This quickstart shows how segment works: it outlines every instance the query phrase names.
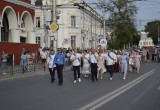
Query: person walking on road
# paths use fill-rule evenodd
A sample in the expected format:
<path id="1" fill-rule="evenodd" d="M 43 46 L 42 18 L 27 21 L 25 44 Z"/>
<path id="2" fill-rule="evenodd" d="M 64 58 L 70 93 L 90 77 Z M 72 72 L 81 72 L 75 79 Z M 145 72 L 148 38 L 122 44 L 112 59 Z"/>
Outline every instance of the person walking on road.
<path id="1" fill-rule="evenodd" d="M 50 52 L 50 54 L 47 59 L 47 66 L 49 69 L 49 70 L 51 77 L 51 83 L 54 83 L 55 79 L 55 75 L 56 65 L 54 63 L 55 53 L 53 49 L 51 49 Z"/>
<path id="2" fill-rule="evenodd" d="M 99 78 L 102 79 L 103 79 L 103 75 L 105 71 L 106 73 L 106 69 L 104 64 L 105 60 L 104 61 L 105 57 L 101 55 L 103 54 L 100 52 L 99 53 L 97 59 L 98 69 L 98 73 L 97 78 L 101 77 Z"/>
<path id="3" fill-rule="evenodd" d="M 55 66 L 56 64 L 56 68 L 58 76 L 59 81 L 59 85 L 62 85 L 63 83 L 63 70 L 65 63 L 65 56 L 62 52 L 62 49 L 60 48 L 58 48 L 58 52 L 55 56 L 54 61 Z"/>
<path id="4" fill-rule="evenodd" d="M 133 58 L 134 58 L 134 63 L 136 70 L 137 73 L 139 73 L 140 66 L 141 62 L 141 55 L 140 55 L 138 50 L 136 50 L 136 53 Z"/>
<path id="5" fill-rule="evenodd" d="M 97 74 L 98 70 L 96 69 L 98 69 L 97 60 L 98 55 L 94 49 L 93 49 L 90 57 L 91 67 L 91 79 L 93 83 L 96 78 L 96 81 L 98 81 Z"/>
<path id="6" fill-rule="evenodd" d="M 82 57 L 83 61 L 82 74 L 84 74 L 84 77 L 88 77 L 90 74 L 90 56 L 88 52 L 86 51 L 88 50 L 85 50 L 83 56 Z"/>
<path id="7" fill-rule="evenodd" d="M 122 50 L 122 53 L 119 59 L 120 61 L 121 69 L 121 73 L 123 73 L 123 78 L 125 81 L 127 73 L 128 69 L 128 55 L 126 55 L 124 50 Z"/>
<path id="8" fill-rule="evenodd" d="M 80 75 L 80 70 L 81 58 L 81 54 L 77 52 L 77 49 L 75 49 L 73 54 L 71 55 L 70 59 L 72 62 L 74 74 L 74 83 L 78 82 L 77 81 L 77 75 L 78 77 L 78 81 L 81 82 Z"/>
<path id="9" fill-rule="evenodd" d="M 115 65 L 116 58 L 113 52 L 112 53 L 110 49 L 108 49 L 108 53 L 106 57 L 107 62 L 106 60 L 107 66 L 107 70 L 110 74 L 110 80 L 112 80 L 114 68 L 114 63 Z"/>

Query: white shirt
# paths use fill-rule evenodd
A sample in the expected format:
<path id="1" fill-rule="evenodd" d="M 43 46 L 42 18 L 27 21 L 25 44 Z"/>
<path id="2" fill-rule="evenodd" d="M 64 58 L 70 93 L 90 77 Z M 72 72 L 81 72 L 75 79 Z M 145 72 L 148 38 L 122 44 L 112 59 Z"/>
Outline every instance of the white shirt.
<path id="1" fill-rule="evenodd" d="M 117 55 L 116 54 L 112 52 L 115 60 L 114 63 L 114 65 L 116 61 L 117 63 Z"/>
<path id="2" fill-rule="evenodd" d="M 72 62 L 73 66 L 80 66 L 81 62 L 80 64 L 81 56 L 81 54 L 79 53 L 73 53 L 70 58 L 70 59 L 74 61 Z"/>
<path id="3" fill-rule="evenodd" d="M 108 56 L 108 53 L 106 57 L 106 60 L 107 60 L 107 65 L 113 65 L 115 63 L 115 60 L 116 60 L 115 54 L 112 52 L 109 53 L 110 57 Z M 112 57 L 110 58 L 110 57 Z M 111 58 L 113 58 L 111 59 Z"/>
<path id="4" fill-rule="evenodd" d="M 95 54 L 91 54 L 90 59 L 91 63 L 97 63 L 97 59 L 96 59 L 98 55 L 96 52 Z"/>
<path id="5" fill-rule="evenodd" d="M 129 63 L 130 65 L 134 65 L 134 61 L 132 57 L 130 58 L 129 59 Z"/>
<path id="6" fill-rule="evenodd" d="M 41 53 L 41 57 L 42 59 L 46 59 L 47 57 L 47 52 L 42 51 L 44 52 Z"/>
<path id="7" fill-rule="evenodd" d="M 50 69 L 51 68 L 56 67 L 56 65 L 53 65 L 53 61 L 54 61 L 55 54 L 53 55 L 49 55 L 49 57 L 47 59 L 47 63 Z"/>
<path id="8" fill-rule="evenodd" d="M 103 53 L 100 55 L 106 59 L 108 53 Z"/>

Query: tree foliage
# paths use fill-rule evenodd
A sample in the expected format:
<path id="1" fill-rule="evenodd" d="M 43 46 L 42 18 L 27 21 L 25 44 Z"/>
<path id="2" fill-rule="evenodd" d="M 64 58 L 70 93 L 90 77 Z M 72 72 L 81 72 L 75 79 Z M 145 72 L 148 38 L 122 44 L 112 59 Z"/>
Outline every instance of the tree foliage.
<path id="1" fill-rule="evenodd" d="M 134 36 L 138 35 L 137 32 L 135 25 L 135 21 L 134 17 L 137 12 L 137 8 L 134 3 L 135 2 L 131 2 L 128 0 L 99 0 L 97 7 L 103 11 L 108 14 L 109 12 L 109 18 L 107 24 L 111 25 L 113 26 L 114 38 L 111 44 L 114 48 L 122 48 L 124 45 L 133 44 L 133 45 L 138 44 L 139 40 L 140 39 L 138 39 L 133 42 Z"/>
<path id="2" fill-rule="evenodd" d="M 149 32 L 148 38 L 149 37 L 151 37 L 153 40 L 153 42 L 156 46 L 158 44 L 158 30 L 160 33 L 160 25 L 160 21 L 156 20 L 151 22 L 150 23 L 149 21 L 145 27 L 145 32 Z M 159 32 L 159 36 L 160 34 Z M 159 30 L 158 29 L 159 27 Z"/>

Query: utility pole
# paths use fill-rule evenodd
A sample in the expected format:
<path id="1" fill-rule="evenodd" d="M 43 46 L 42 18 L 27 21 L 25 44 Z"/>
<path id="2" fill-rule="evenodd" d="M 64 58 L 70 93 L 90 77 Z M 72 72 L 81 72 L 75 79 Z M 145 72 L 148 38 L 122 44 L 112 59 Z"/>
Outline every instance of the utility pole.
<path id="1" fill-rule="evenodd" d="M 104 23 L 104 28 L 103 26 L 104 30 L 104 34 L 103 32 L 104 35 L 104 39 L 105 37 L 105 32 L 106 34 L 105 29 L 105 11 L 103 11 Z"/>
<path id="2" fill-rule="evenodd" d="M 47 40 L 48 42 L 47 37 L 47 31 L 46 27 L 47 25 L 45 15 L 45 10 L 43 10 L 44 22 L 44 47 L 49 47 L 47 45 L 48 43 Z"/>
<path id="3" fill-rule="evenodd" d="M 57 9 L 56 11 L 56 3 L 57 5 L 56 0 L 52 0 L 52 22 L 56 23 L 57 25 L 57 20 L 56 15 L 57 17 L 56 13 Z M 58 47 L 58 34 L 56 30 L 53 34 L 54 34 L 54 51 L 55 49 L 55 52 Z"/>
<path id="4" fill-rule="evenodd" d="M 158 26 L 158 47 L 159 45 L 159 39 L 160 41 L 159 36 L 159 23 Z"/>

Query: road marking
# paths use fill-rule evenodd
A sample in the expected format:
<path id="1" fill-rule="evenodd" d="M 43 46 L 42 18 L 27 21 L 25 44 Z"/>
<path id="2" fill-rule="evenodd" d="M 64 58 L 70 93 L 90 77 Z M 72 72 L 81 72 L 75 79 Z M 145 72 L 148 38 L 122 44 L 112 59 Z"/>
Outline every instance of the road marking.
<path id="1" fill-rule="evenodd" d="M 139 83 L 154 73 L 156 69 L 154 69 L 150 71 L 136 79 L 125 85 L 117 89 L 112 92 L 111 92 L 108 94 L 92 102 L 88 104 L 83 107 L 79 108 L 79 110 L 94 110 L 100 107 L 111 100 L 123 93 Z"/>

